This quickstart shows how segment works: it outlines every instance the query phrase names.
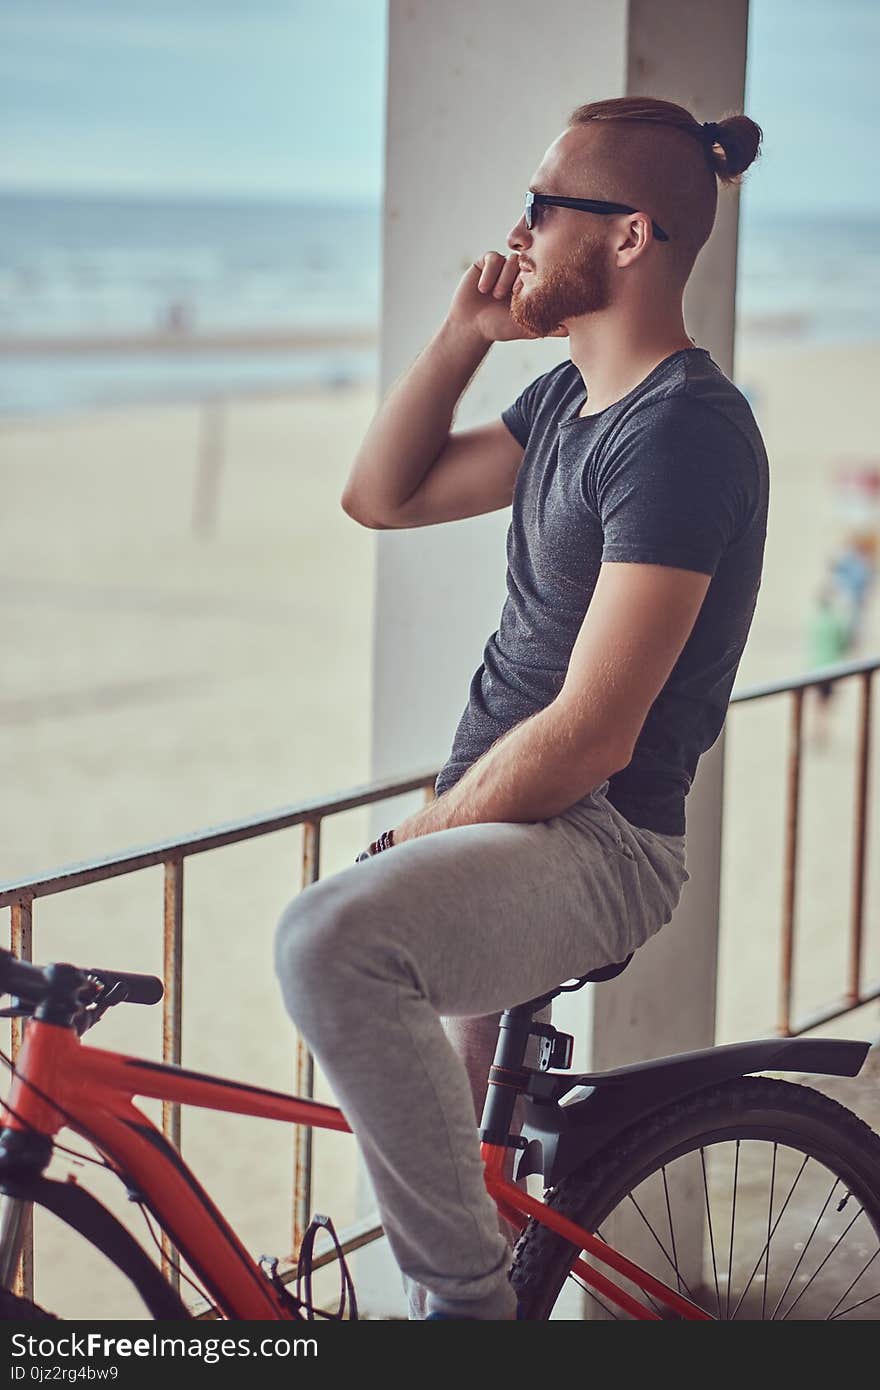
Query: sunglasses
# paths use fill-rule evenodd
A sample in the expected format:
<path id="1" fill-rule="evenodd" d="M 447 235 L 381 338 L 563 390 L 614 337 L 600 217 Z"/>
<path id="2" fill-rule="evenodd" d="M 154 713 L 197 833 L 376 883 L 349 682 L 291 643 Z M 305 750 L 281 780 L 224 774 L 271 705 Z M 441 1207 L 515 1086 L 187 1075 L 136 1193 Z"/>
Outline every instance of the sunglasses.
<path id="1" fill-rule="evenodd" d="M 541 205 L 553 205 L 600 214 L 623 213 L 632 213 L 640 210 L 629 206 L 612 202 L 547 195 L 528 191 L 525 200 L 525 226 L 530 230 L 535 226 L 539 216 L 534 209 Z M 660 241 L 668 241 L 669 237 L 652 218 L 651 223 L 655 238 Z"/>

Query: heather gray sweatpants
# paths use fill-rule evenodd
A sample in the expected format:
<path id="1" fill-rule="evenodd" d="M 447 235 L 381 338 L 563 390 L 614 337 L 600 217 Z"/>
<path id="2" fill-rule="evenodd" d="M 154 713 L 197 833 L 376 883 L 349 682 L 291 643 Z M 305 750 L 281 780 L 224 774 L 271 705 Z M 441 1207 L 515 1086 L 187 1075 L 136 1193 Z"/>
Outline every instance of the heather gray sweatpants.
<path id="1" fill-rule="evenodd" d="M 276 934 L 275 963 L 287 1010 L 316 1056 L 360 1145 L 389 1244 L 403 1275 L 413 1317 L 432 1311 L 489 1319 L 513 1316 L 516 1301 L 507 1277 L 511 1249 L 484 1183 L 477 1128 L 500 1011 L 556 988 L 560 983 L 626 957 L 670 920 L 687 879 L 684 838 L 635 828 L 606 800 L 607 782 L 561 815 L 536 823 L 497 822 L 454 827 L 408 841 L 307 887 L 284 909 Z"/>

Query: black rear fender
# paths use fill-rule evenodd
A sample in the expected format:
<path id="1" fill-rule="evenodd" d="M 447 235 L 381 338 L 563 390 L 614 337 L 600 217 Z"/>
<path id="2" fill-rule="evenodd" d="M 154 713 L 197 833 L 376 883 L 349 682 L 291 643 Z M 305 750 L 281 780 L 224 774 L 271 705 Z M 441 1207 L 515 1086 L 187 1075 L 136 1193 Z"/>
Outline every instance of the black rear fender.
<path id="1" fill-rule="evenodd" d="M 516 1166 L 517 1179 L 531 1173 L 543 1173 L 545 1186 L 554 1186 L 631 1125 L 672 1101 L 727 1080 L 764 1071 L 855 1076 L 860 1070 L 871 1045 L 866 1042 L 836 1039 L 786 1038 L 757 1040 L 673 1055 L 599 1073 L 572 1076 L 557 1072 L 533 1072 L 529 1078 L 522 1135 L 528 1142 Z"/>

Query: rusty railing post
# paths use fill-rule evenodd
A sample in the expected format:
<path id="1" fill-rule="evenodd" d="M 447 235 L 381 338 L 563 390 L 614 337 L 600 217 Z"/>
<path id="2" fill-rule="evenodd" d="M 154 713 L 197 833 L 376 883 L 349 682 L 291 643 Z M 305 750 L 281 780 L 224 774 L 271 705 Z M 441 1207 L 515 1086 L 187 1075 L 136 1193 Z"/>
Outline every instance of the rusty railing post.
<path id="1" fill-rule="evenodd" d="M 163 975 L 165 987 L 163 999 L 163 1061 L 180 1065 L 182 1044 L 183 887 L 184 858 L 170 858 L 164 863 L 164 946 Z M 180 1151 L 181 1145 L 181 1116 L 179 1103 L 162 1101 L 162 1129 L 167 1139 Z M 179 1255 L 163 1230 L 162 1237 L 162 1271 L 177 1292 L 180 1288 Z"/>
<path id="2" fill-rule="evenodd" d="M 14 955 L 29 962 L 33 961 L 33 921 L 32 898 L 24 897 L 11 905 L 11 933 L 10 948 Z M 33 1210 L 31 1205 L 24 1222 L 24 1238 L 21 1257 L 14 1285 L 14 1293 L 33 1302 L 34 1286 Z M 22 1043 L 25 1019 L 13 1018 L 11 1022 L 11 1059 L 14 1065 L 18 1057 Z"/>
<path id="3" fill-rule="evenodd" d="M 855 832 L 853 876 L 853 888 L 848 989 L 846 999 L 851 1006 L 857 1005 L 861 998 L 861 978 L 865 891 L 869 772 L 871 748 L 871 713 L 872 671 L 862 673 L 860 681 L 860 715 L 859 719 L 856 776 Z"/>
<path id="4" fill-rule="evenodd" d="M 783 1036 L 791 1036 L 791 1011 L 795 921 L 799 818 L 799 802 L 804 690 L 799 688 L 792 691 L 792 698 L 785 815 L 785 845 L 784 852 L 782 969 L 779 1005 L 779 1019 L 777 1031 Z"/>
<path id="5" fill-rule="evenodd" d="M 297 1258 L 301 1243 L 311 1217 L 312 1185 L 313 1132 L 310 1127 L 294 1125 L 294 1173 L 292 1245 L 293 1258 Z M 321 819 L 305 821 L 303 827 L 301 887 L 304 888 L 318 881 L 320 874 L 320 849 Z M 314 1095 L 314 1059 L 304 1039 L 297 1032 L 294 1093 L 310 1100 Z"/>

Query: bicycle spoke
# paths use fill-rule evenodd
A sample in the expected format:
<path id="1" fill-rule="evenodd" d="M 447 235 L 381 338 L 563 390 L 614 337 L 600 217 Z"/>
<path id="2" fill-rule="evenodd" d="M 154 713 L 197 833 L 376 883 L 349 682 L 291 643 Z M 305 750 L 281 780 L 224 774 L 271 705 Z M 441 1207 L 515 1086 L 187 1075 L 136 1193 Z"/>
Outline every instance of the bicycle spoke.
<path id="1" fill-rule="evenodd" d="M 836 1315 L 836 1311 L 839 1306 L 849 1294 L 862 1276 L 874 1261 L 880 1253 L 880 1246 L 878 1248 L 838 1300 L 831 1310 L 826 1320 L 833 1320 Z M 876 1294 L 858 1304 L 851 1306 L 855 1308 L 859 1307 L 880 1295 Z M 843 1316 L 853 1308 L 844 1310 L 839 1316 Z"/>
<path id="2" fill-rule="evenodd" d="M 671 1257 L 645 1214 L 642 1210 L 632 1192 L 627 1194 L 627 1198 L 635 1207 L 644 1223 L 667 1261 L 679 1278 L 679 1273 Z M 679 1285 L 683 1284 L 686 1295 L 692 1301 L 697 1302 L 686 1281 L 681 1277 Z"/>
<path id="3" fill-rule="evenodd" d="M 717 1314 L 719 1321 L 721 1318 L 721 1304 L 713 1229 L 712 1225 L 705 1157 L 705 1149 L 701 1145 L 700 1152 L 705 1200 L 713 1270 L 713 1274 L 716 1296 Z"/>
<path id="4" fill-rule="evenodd" d="M 765 1320 L 767 1291 L 769 1279 L 769 1260 L 770 1244 L 772 1236 L 771 1228 L 775 1180 L 776 1165 L 778 1145 L 774 1142 L 771 1175 L 770 1193 L 768 1211 L 768 1227 L 763 1287 L 762 1292 L 762 1320 Z"/>
<path id="5" fill-rule="evenodd" d="M 663 1165 L 662 1171 L 665 1200 L 672 1248 L 673 1264 L 675 1271 L 678 1288 L 680 1294 L 682 1290 L 682 1283 L 678 1268 L 678 1262 L 674 1231 L 673 1227 L 669 1194 L 666 1169 L 666 1165 Z"/>
<path id="6" fill-rule="evenodd" d="M 583 1281 L 581 1277 L 570 1273 L 569 1276 L 573 1283 L 592 1298 L 599 1306 L 615 1320 L 620 1320 L 620 1314 L 614 1312 L 613 1308 L 606 1304 L 596 1291 Z"/>
<path id="7" fill-rule="evenodd" d="M 726 1317 L 729 1321 L 732 1274 L 737 1186 L 740 1146 L 740 1140 L 737 1138 L 734 1169 L 733 1189 L 728 1268 L 726 1298 Z"/>
<path id="8" fill-rule="evenodd" d="M 835 1315 L 835 1319 L 844 1316 L 846 1313 L 854 1311 L 879 1298 L 880 1298 L 880 1293 L 876 1293 L 874 1294 L 845 1310 L 840 1314 Z"/>

